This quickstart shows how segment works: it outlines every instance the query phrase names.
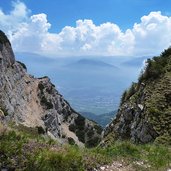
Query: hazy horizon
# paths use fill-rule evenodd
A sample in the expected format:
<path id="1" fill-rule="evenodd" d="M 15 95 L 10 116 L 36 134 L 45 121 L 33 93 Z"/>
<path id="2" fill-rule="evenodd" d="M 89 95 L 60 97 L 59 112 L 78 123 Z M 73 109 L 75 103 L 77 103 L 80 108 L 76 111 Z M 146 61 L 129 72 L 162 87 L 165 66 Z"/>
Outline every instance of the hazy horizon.
<path id="1" fill-rule="evenodd" d="M 137 58 L 138 60 L 136 64 L 126 58 L 120 60 L 102 57 L 91 58 L 81 57 L 75 58 L 75 57 L 55 59 L 37 57 L 35 56 L 29 57 L 30 54 L 16 53 L 16 59 L 24 62 L 27 66 L 28 72 L 33 75 L 37 77 L 48 76 L 51 80 L 56 86 L 58 91 L 68 100 L 72 107 L 79 112 L 90 112 L 96 114 L 101 114 L 110 112 L 118 109 L 120 99 L 122 92 L 130 86 L 132 82 L 137 80 L 138 76 L 143 65 L 144 58 Z M 88 65 L 87 62 L 87 58 L 88 60 Z M 80 64 L 80 60 L 82 61 Z"/>
<path id="2" fill-rule="evenodd" d="M 36 0 L 12 0 L 6 1 L 2 0 L 0 3 L 0 28 L 8 37 L 18 60 L 20 60 L 26 64 L 28 68 L 28 72 L 38 77 L 48 75 L 59 91 L 70 103 L 72 107 L 78 111 L 89 112 L 99 114 L 109 112 L 117 109 L 123 91 L 129 87 L 133 81 L 136 81 L 143 65 L 144 60 L 155 55 L 159 55 L 162 51 L 170 46 L 171 38 L 171 15 L 170 10 L 171 2 L 167 0 L 164 2 L 161 0 L 142 1 L 130 0 L 107 0 L 95 1 L 89 0 L 79 0 L 74 1 L 64 0 L 46 1 Z M 91 61 L 78 61 L 81 59 L 88 59 Z"/>

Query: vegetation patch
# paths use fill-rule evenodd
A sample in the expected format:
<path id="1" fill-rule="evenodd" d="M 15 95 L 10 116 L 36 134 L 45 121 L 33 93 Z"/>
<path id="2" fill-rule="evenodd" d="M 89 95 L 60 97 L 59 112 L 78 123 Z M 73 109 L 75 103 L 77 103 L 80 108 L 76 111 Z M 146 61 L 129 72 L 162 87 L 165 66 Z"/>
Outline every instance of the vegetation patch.
<path id="1" fill-rule="evenodd" d="M 41 92 L 42 95 L 43 93 L 43 91 L 45 87 L 44 86 L 41 82 L 38 84 L 38 87 Z"/>
<path id="2" fill-rule="evenodd" d="M 89 171 L 99 167 L 107 164 L 110 165 L 114 161 L 118 161 L 127 163 L 132 165 L 134 169 L 138 168 L 137 171 L 146 170 L 146 171 L 167 170 L 171 163 L 171 148 L 166 146 L 152 144 L 142 145 L 136 145 L 126 141 L 122 142 L 117 141 L 109 146 L 103 147 L 99 146 L 95 148 L 87 149 L 88 148 L 81 149 L 76 146 L 65 145 L 61 146 L 55 141 L 48 138 L 42 138 L 38 135 L 31 136 L 32 133 L 26 131 L 22 127 L 22 131 L 14 130 L 13 131 L 11 127 L 10 131 L 4 131 L 6 132 L 0 135 L 0 168 L 18 170 L 22 170 L 45 171 L 49 170 L 68 171 Z M 135 163 L 143 162 L 143 165 L 139 166 Z M 68 141 L 72 141 L 72 145 L 74 140 L 71 139 Z"/>
<path id="3" fill-rule="evenodd" d="M 69 137 L 68 138 L 68 143 L 71 145 L 75 145 L 75 142 L 73 138 Z"/>
<path id="4" fill-rule="evenodd" d="M 4 32 L 3 33 L 0 29 L 0 44 L 9 43 L 10 45 L 10 43 L 7 37 Z"/>
<path id="5" fill-rule="evenodd" d="M 3 112 L 4 116 L 8 116 L 8 111 L 4 108 L 0 107 L 0 110 Z"/>
<path id="6" fill-rule="evenodd" d="M 26 71 L 27 69 L 27 68 L 25 64 L 19 61 L 17 61 Z"/>
<path id="7" fill-rule="evenodd" d="M 42 96 L 41 98 L 41 102 L 45 107 L 46 105 L 46 109 L 52 109 L 53 108 L 53 104 L 49 101 L 47 100 L 45 96 Z"/>
<path id="8" fill-rule="evenodd" d="M 128 106 L 133 108 L 133 112 L 135 115 L 137 111 L 142 110 L 143 110 L 143 117 L 145 117 L 152 127 L 156 133 L 157 138 L 155 142 L 157 143 L 166 144 L 170 144 L 171 130 L 171 75 L 171 47 L 161 53 L 161 55 L 157 57 L 153 57 L 152 59 L 148 59 L 144 70 L 139 77 L 139 79 L 138 83 L 132 83 L 131 87 L 123 93 L 122 97 L 121 98 L 121 105 L 125 104 L 124 103 Z M 141 104 L 142 108 L 140 109 L 139 107 Z"/>
<path id="9" fill-rule="evenodd" d="M 145 71 L 140 75 L 139 80 L 141 82 L 145 80 L 153 80 L 160 77 L 162 75 L 167 72 L 170 72 L 171 70 L 171 47 L 169 48 L 163 52 L 162 53 L 161 55 L 157 57 L 153 57 L 152 59 L 148 59 L 146 63 L 147 63 L 146 66 Z"/>

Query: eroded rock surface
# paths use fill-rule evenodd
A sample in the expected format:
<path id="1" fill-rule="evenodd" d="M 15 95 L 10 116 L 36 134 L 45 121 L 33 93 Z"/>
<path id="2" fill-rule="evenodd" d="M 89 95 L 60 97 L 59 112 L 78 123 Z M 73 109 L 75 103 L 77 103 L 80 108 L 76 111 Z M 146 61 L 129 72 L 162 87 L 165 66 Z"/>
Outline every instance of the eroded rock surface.
<path id="1" fill-rule="evenodd" d="M 60 142 L 67 142 L 69 138 L 69 140 L 78 144 L 82 143 L 88 146 L 94 145 L 98 143 L 100 139 L 101 128 L 95 123 L 86 119 L 72 109 L 68 102 L 64 99 L 62 95 L 56 90 L 54 85 L 50 81 L 48 77 L 39 78 L 35 78 L 27 73 L 26 66 L 20 62 L 16 62 L 10 43 L 4 33 L 0 31 L 0 104 L 1 110 L 3 110 L 5 114 L 5 119 L 8 121 L 13 121 L 17 124 L 22 124 L 29 127 L 40 127 L 48 134 L 49 134 Z M 66 128 L 66 124 L 68 128 L 65 133 Z M 67 133 L 71 131 L 71 134 Z M 69 134 L 72 137 L 68 137 Z M 72 124 L 72 129 L 70 128 Z M 72 136 L 74 132 L 74 136 Z"/>

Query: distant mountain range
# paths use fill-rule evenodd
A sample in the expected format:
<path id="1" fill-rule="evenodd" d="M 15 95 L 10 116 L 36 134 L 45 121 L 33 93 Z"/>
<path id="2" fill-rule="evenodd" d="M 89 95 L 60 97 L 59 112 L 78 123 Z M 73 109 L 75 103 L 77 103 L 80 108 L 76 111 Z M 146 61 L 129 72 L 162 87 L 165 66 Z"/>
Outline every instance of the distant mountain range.
<path id="1" fill-rule="evenodd" d="M 81 68 L 85 69 L 86 68 L 98 69 L 98 68 L 100 69 L 101 68 L 105 69 L 104 68 L 118 69 L 119 68 L 115 66 L 108 63 L 104 62 L 100 60 L 90 59 L 81 59 L 73 63 L 68 64 L 67 66 L 66 64 L 66 67 L 79 68 L 79 69 Z"/>
<path id="2" fill-rule="evenodd" d="M 127 61 L 126 61 L 121 64 L 132 67 L 142 66 L 144 61 L 150 57 L 145 56 L 147 57 L 137 57 Z"/>
<path id="3" fill-rule="evenodd" d="M 80 112 L 82 115 L 83 116 L 89 119 L 94 121 L 100 125 L 100 126 L 104 127 L 111 122 L 114 117 L 115 116 L 117 111 L 113 111 L 108 113 L 97 115 L 90 112 Z"/>
<path id="4" fill-rule="evenodd" d="M 132 81 L 135 82 L 139 74 L 139 69 L 141 68 L 143 61 L 143 57 L 139 59 L 134 57 L 104 57 L 100 56 L 68 57 L 54 57 L 52 58 L 35 54 L 29 53 L 15 53 L 16 59 L 26 64 L 29 73 L 37 77 L 49 76 L 58 89 L 58 90 L 71 104 L 74 109 L 78 111 L 82 111 L 91 112 L 98 115 L 99 114 L 107 113 L 117 109 L 119 104 L 120 98 L 122 93 L 126 88 L 130 86 Z M 138 62 L 134 62 L 133 58 Z M 136 67 L 136 63 L 138 64 Z"/>

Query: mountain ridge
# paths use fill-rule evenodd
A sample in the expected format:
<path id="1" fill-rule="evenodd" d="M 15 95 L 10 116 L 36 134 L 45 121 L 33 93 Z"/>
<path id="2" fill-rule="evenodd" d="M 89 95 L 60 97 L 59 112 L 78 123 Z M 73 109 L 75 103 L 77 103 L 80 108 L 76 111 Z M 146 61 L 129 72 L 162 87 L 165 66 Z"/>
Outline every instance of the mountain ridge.
<path id="1" fill-rule="evenodd" d="M 109 64 L 100 60 L 94 59 L 89 59 L 83 58 L 85 59 L 81 59 L 73 63 L 71 63 L 65 66 L 67 67 L 71 67 L 80 68 L 85 67 L 85 68 L 89 67 L 92 68 L 90 67 L 94 68 L 92 67 L 99 68 L 105 68 L 118 69 L 117 67 L 111 64 Z"/>
<path id="2" fill-rule="evenodd" d="M 95 123 L 85 118 L 75 111 L 72 108 L 69 104 L 63 97 L 55 88 L 48 77 L 36 78 L 28 74 L 25 65 L 20 62 L 16 62 L 14 54 L 8 39 L 4 33 L 0 31 L 0 97 L 0 106 L 3 113 L 3 117 L 7 122 L 11 121 L 17 124 L 22 124 L 28 127 L 40 127 L 44 132 L 60 142 L 60 143 L 64 143 L 68 142 L 68 138 L 72 138 L 77 145 L 94 145 L 100 141 L 100 135 L 101 127 Z M 88 136 L 88 132 L 92 129 L 95 129 L 91 137 Z"/>
<path id="3" fill-rule="evenodd" d="M 106 125 L 111 122 L 111 121 L 114 117 L 116 113 L 116 111 L 114 111 L 98 115 L 90 112 L 81 112 L 80 110 L 79 114 L 80 113 L 85 117 L 89 119 L 94 121 L 100 125 L 101 125 L 104 129 Z"/>
<path id="4" fill-rule="evenodd" d="M 116 139 L 125 140 L 130 140 L 136 143 L 148 143 L 152 142 L 171 145 L 171 84 L 171 47 L 160 54 L 162 55 L 147 60 L 146 67 L 139 77 L 139 81 L 136 83 L 132 83 L 131 87 L 124 92 L 121 98 L 121 103 L 115 118 L 104 130 L 104 136 L 106 140 L 112 138 L 114 142 Z"/>

